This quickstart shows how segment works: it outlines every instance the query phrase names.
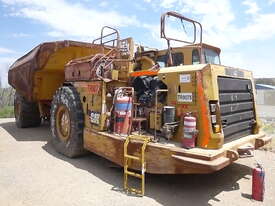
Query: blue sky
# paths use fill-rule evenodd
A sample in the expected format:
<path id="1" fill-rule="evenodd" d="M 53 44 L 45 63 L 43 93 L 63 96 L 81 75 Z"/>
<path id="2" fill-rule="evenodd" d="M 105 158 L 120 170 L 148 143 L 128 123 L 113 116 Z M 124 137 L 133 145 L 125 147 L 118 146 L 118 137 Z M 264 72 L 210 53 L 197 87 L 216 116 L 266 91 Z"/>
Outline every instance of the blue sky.
<path id="1" fill-rule="evenodd" d="M 105 25 L 113 26 L 119 29 L 122 37 L 133 37 L 137 43 L 141 43 L 150 47 L 161 48 L 165 48 L 165 42 L 159 38 L 159 29 L 160 15 L 166 11 L 176 11 L 187 17 L 193 18 L 201 22 L 203 26 L 203 41 L 222 48 L 221 60 L 224 65 L 252 70 L 255 77 L 275 77 L 275 0 L 196 0 L 130 0 L 43 0 L 0 0 L 0 72 L 2 85 L 7 85 L 7 68 L 15 59 L 23 55 L 41 42 L 68 39 L 83 41 L 91 41 L 99 35 L 101 27 Z"/>

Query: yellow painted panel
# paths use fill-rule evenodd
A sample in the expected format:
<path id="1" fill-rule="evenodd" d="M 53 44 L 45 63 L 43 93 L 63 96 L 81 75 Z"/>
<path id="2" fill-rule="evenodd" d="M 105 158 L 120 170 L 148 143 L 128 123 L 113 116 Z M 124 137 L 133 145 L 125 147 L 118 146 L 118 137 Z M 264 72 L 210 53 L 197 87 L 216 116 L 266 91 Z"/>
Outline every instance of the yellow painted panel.
<path id="1" fill-rule="evenodd" d="M 34 96 L 36 100 L 51 100 L 54 94 L 58 87 L 62 85 L 64 81 L 64 67 L 69 61 L 73 59 L 91 55 L 98 53 L 101 50 L 98 48 L 89 48 L 85 47 L 69 46 L 71 47 L 66 47 L 58 50 L 52 54 L 44 67 L 40 70 L 35 73 L 34 80 L 35 84 L 34 89 Z"/>

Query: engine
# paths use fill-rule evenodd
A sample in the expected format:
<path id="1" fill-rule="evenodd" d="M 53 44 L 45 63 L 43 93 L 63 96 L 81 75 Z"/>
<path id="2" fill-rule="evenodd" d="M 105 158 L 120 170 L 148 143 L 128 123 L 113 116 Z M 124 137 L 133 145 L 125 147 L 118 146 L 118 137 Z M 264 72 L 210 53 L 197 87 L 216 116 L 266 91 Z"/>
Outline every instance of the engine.
<path id="1" fill-rule="evenodd" d="M 147 107 L 151 107 L 155 105 L 156 90 L 163 89 L 167 89 L 167 87 L 157 76 L 153 77 L 149 76 L 139 76 L 141 77 L 136 77 L 132 82 L 132 86 L 133 86 L 136 93 L 137 101 L 142 106 Z M 163 103 L 165 102 L 166 96 L 168 94 L 164 93 L 162 93 L 158 95 L 158 102 Z"/>

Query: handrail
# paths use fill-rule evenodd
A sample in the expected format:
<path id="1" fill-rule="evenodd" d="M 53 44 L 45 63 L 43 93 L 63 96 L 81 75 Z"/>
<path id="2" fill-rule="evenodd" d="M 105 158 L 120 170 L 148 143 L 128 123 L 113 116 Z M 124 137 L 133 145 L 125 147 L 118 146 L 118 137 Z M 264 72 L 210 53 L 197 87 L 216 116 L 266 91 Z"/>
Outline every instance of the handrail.
<path id="1" fill-rule="evenodd" d="M 101 36 L 98 38 L 93 40 L 92 44 L 94 44 L 97 42 L 95 41 L 100 41 L 101 46 L 102 45 L 105 45 L 106 43 L 113 42 L 113 47 L 115 47 L 119 49 L 120 47 L 120 36 L 118 30 L 112 27 L 107 26 L 103 26 L 105 27 L 102 27 L 101 32 Z M 113 35 L 117 35 L 114 38 L 114 39 L 103 41 L 106 37 L 112 36 Z M 107 33 L 109 34 L 104 35 L 104 30 L 107 30 L 105 29 L 113 30 L 113 32 L 111 33 Z M 116 46 L 115 44 L 116 41 Z"/>
<path id="2" fill-rule="evenodd" d="M 199 41 L 200 49 L 200 61 L 203 62 L 202 53 L 202 26 L 199 22 L 192 19 L 190 19 L 178 13 L 171 11 L 170 11 L 163 14 L 162 13 L 161 19 L 161 23 L 160 34 L 161 38 L 162 38 L 166 39 L 168 47 L 168 65 L 171 66 L 173 65 L 173 61 L 171 52 L 171 48 L 170 41 L 174 41 L 181 42 L 189 44 L 195 44 L 197 40 L 197 29 L 199 29 L 200 33 Z M 178 18 L 182 21 L 186 21 L 192 23 L 194 32 L 193 41 L 190 41 L 172 38 L 167 36 L 165 32 L 166 17 L 170 17 L 168 16 L 174 16 L 172 17 Z"/>
<path id="3" fill-rule="evenodd" d="M 184 16 L 180 14 L 175 12 L 170 11 L 163 14 L 162 13 L 161 20 L 161 38 L 163 38 L 167 40 L 172 40 L 185 43 L 194 44 L 196 41 L 197 34 L 196 36 L 197 29 L 197 25 L 199 27 L 200 31 L 200 38 L 199 42 L 201 45 L 202 41 L 202 27 L 201 23 L 192 19 L 185 17 Z M 172 16 L 188 22 L 192 23 L 194 28 L 194 40 L 190 42 L 190 41 L 183 40 L 167 37 L 165 31 L 165 23 L 166 17 L 170 17 L 168 16 Z"/>

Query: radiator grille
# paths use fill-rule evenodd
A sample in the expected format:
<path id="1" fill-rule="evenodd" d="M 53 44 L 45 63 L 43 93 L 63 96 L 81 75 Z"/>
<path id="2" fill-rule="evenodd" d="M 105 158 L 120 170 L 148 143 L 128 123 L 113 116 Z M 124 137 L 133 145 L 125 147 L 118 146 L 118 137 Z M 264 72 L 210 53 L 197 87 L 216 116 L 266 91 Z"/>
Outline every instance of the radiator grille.
<path id="1" fill-rule="evenodd" d="M 251 80 L 223 77 L 218 77 L 219 94 L 219 98 L 221 114 L 222 127 L 224 134 L 226 142 L 235 139 L 248 135 L 252 134 L 253 124 L 255 124 L 254 100 Z"/>

